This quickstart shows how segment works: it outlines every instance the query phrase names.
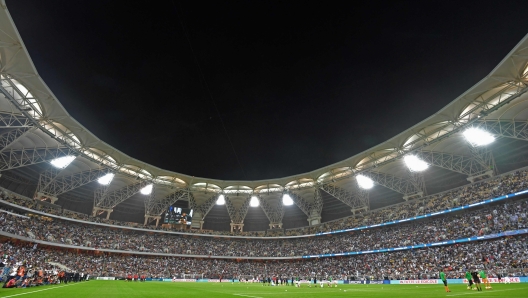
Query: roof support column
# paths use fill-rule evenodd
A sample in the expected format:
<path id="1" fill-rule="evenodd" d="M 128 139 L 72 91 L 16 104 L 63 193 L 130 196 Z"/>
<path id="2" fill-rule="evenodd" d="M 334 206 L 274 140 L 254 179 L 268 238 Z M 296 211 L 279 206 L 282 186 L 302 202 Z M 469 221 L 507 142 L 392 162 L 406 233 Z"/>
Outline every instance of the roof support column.
<path id="1" fill-rule="evenodd" d="M 216 194 L 211 197 L 199 206 L 198 207 L 193 195 L 189 193 L 190 194 L 189 199 L 189 207 L 194 210 L 193 216 L 193 220 L 191 226 L 192 227 L 194 227 L 198 228 L 198 223 L 200 224 L 199 227 L 201 229 L 203 228 L 204 220 L 206 216 L 214 206 L 215 205 L 217 200 L 218 200 L 219 194 Z"/>
<path id="2" fill-rule="evenodd" d="M 268 217 L 270 229 L 278 228 L 282 228 L 282 221 L 284 214 L 283 204 L 282 203 L 280 199 L 278 203 L 276 206 L 271 206 L 267 201 L 263 199 L 259 196 L 257 196 L 258 199 L 261 207 L 266 215 Z"/>
<path id="3" fill-rule="evenodd" d="M 107 212 L 106 220 L 107 219 L 109 219 L 110 215 L 113 211 L 113 209 L 109 208 L 107 208 L 93 207 L 92 214 L 93 217 L 95 217 L 105 212 Z"/>
<path id="4" fill-rule="evenodd" d="M 323 202 L 319 186 L 314 189 L 314 200 L 310 207 L 309 214 L 307 220 L 309 224 L 309 226 L 312 226 L 317 225 L 321 223 L 321 215 L 323 207 Z"/>
<path id="5" fill-rule="evenodd" d="M 468 143 L 468 146 L 472 154 L 475 159 L 486 171 L 481 174 L 477 175 L 470 176 L 466 179 L 472 183 L 477 181 L 495 176 L 496 172 L 496 166 L 494 158 L 492 152 L 489 147 L 483 146 L 485 147 L 475 147 Z"/>
<path id="6" fill-rule="evenodd" d="M 424 179 L 423 174 L 420 172 L 414 172 L 408 169 L 408 178 L 410 182 L 415 188 L 418 191 L 409 194 L 405 194 L 403 197 L 404 200 L 407 201 L 410 199 L 420 198 L 426 196 L 426 191 Z"/>

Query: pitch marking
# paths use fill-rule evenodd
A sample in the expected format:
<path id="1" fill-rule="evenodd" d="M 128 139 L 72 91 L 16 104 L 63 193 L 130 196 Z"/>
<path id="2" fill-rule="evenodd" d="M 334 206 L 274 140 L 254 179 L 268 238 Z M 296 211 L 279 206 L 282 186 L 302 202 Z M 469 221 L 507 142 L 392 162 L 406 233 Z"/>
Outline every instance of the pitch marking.
<path id="1" fill-rule="evenodd" d="M 65 285 L 56 287 L 52 287 L 44 289 L 34 291 L 30 292 L 21 293 L 8 296 L 4 296 L 3 298 L 6 298 L 19 296 L 29 294 L 45 291 L 49 290 L 56 289 L 69 286 L 75 285 L 77 284 L 71 284 L 69 285 Z"/>
<path id="2" fill-rule="evenodd" d="M 465 295 L 478 294 L 482 294 L 480 293 L 484 291 L 473 291 L 469 293 L 454 294 L 448 295 L 446 296 L 458 296 Z M 526 289 L 527 288 L 518 288 L 514 289 L 498 290 L 491 290 L 490 293 L 494 292 L 511 291 Z"/>

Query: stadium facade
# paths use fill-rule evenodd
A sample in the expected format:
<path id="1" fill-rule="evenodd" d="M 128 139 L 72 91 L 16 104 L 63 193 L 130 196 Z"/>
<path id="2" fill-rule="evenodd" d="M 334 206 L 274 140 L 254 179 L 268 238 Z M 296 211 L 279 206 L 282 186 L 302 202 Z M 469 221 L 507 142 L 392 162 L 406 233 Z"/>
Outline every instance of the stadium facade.
<path id="1" fill-rule="evenodd" d="M 31 198 L 37 198 L 73 211 L 116 220 L 159 225 L 164 212 L 172 205 L 193 209 L 192 227 L 196 229 L 259 231 L 275 228 L 295 228 L 315 225 L 351 215 L 357 216 L 370 210 L 423 197 L 511 171 L 528 165 L 528 93 L 528 35 L 524 37 L 488 75 L 438 112 L 394 137 L 376 146 L 337 163 L 306 173 L 273 179 L 253 181 L 227 181 L 190 176 L 157 167 L 133 158 L 102 141 L 70 116 L 37 72 L 3 0 L 0 15 L 0 168 L 1 173 L 0 186 Z M 468 141 L 464 135 L 469 128 L 478 128 L 491 134 L 497 141 L 486 146 L 478 146 Z M 430 166 L 426 171 L 411 170 L 404 159 L 413 155 Z M 374 188 L 364 189 L 358 177 L 374 182 Z M 108 184 L 99 183 L 98 179 L 109 174 L 114 175 Z M 293 205 L 284 205 L 284 196 L 291 198 Z M 51 165 L 59 160 L 66 161 L 64 167 Z M 226 202 L 223 206 L 217 204 L 220 197 Z M 252 200 L 259 202 L 257 207 L 251 207 Z M 151 191 L 142 191 L 151 184 Z"/>

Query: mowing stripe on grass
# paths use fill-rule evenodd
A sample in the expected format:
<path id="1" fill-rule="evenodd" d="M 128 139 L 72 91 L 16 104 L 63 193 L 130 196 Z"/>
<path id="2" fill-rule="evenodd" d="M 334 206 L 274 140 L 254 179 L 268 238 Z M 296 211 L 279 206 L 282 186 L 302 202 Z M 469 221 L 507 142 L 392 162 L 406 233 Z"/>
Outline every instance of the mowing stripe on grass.
<path id="1" fill-rule="evenodd" d="M 466 293 L 454 294 L 450 294 L 446 296 L 458 296 L 465 295 L 478 294 L 482 294 L 480 293 L 485 291 L 471 291 L 473 292 Z M 491 290 L 490 293 L 495 292 L 500 292 L 507 291 L 518 290 L 527 289 L 525 288 L 515 288 L 517 289 L 513 289 L 497 290 Z"/>
<path id="2" fill-rule="evenodd" d="M 19 296 L 29 294 L 45 291 L 49 290 L 56 289 L 69 286 L 75 285 L 76 284 L 71 284 L 69 285 L 65 285 L 61 286 L 53 287 L 48 288 L 34 291 L 10 295 L 8 296 L 3 296 L 3 298 L 6 298 Z"/>
<path id="3" fill-rule="evenodd" d="M 239 294 L 233 294 L 233 295 L 246 297 L 255 298 L 261 298 L 263 297 L 254 296 Z"/>

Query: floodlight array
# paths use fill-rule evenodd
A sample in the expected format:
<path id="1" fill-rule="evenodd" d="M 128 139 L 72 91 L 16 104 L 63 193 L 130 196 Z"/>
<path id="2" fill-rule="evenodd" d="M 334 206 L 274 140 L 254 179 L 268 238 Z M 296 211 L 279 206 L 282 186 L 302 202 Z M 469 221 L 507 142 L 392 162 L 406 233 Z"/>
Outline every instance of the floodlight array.
<path id="1" fill-rule="evenodd" d="M 225 203 L 225 197 L 222 193 L 220 196 L 219 194 L 217 201 L 216 200 L 216 205 L 224 205 Z"/>
<path id="2" fill-rule="evenodd" d="M 259 200 L 256 196 L 252 196 L 250 200 L 250 207 L 258 207 L 260 204 Z"/>
<path id="3" fill-rule="evenodd" d="M 290 206 L 294 204 L 294 202 L 292 198 L 291 198 L 289 194 L 283 194 L 282 201 L 284 206 Z"/>
<path id="4" fill-rule="evenodd" d="M 425 170 L 428 168 L 428 164 L 424 161 L 413 155 L 408 155 L 404 157 L 404 161 L 409 170 L 413 172 L 420 172 Z"/>
<path id="5" fill-rule="evenodd" d="M 371 189 L 374 185 L 374 183 L 372 179 L 363 175 L 357 175 L 356 178 L 356 180 L 360 188 L 365 189 Z"/>
<path id="6" fill-rule="evenodd" d="M 53 159 L 50 163 L 55 167 L 59 169 L 64 169 L 77 157 L 70 155 L 66 156 Z"/>
<path id="7" fill-rule="evenodd" d="M 473 127 L 468 129 L 463 132 L 463 135 L 468 142 L 474 147 L 483 146 L 490 144 L 495 141 L 495 137 L 493 135 L 486 131 L 478 128 Z"/>
<path id="8" fill-rule="evenodd" d="M 97 180 L 99 184 L 104 185 L 109 185 L 113 179 L 115 175 L 114 173 L 109 173 L 101 177 Z"/>
<path id="9" fill-rule="evenodd" d="M 153 188 L 153 184 L 150 184 L 144 187 L 140 190 L 140 193 L 144 195 L 150 195 L 152 192 Z"/>

